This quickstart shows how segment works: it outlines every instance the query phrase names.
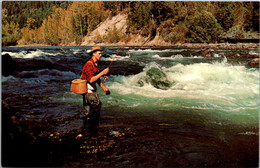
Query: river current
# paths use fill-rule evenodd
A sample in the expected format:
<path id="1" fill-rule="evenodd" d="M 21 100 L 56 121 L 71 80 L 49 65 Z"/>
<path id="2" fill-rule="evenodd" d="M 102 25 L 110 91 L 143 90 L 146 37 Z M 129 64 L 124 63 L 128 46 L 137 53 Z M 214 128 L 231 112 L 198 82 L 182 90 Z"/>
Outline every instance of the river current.
<path id="1" fill-rule="evenodd" d="M 198 131 L 203 135 L 205 130 L 209 136 L 213 135 L 225 141 L 229 141 L 226 135 L 231 131 L 224 132 L 226 128 L 243 128 L 235 131 L 237 135 L 258 135 L 259 113 L 259 69 L 247 67 L 246 63 L 250 59 L 237 57 L 242 50 L 231 50 L 215 49 L 213 57 L 204 57 L 200 55 L 193 55 L 196 49 L 153 47 L 125 47 L 120 52 L 110 68 L 109 80 L 104 82 L 111 94 L 107 95 L 99 88 L 99 95 L 102 102 L 101 118 L 101 125 L 111 124 L 117 124 L 114 118 L 130 119 L 133 125 L 140 120 L 158 123 L 162 126 L 179 125 L 191 125 L 190 130 L 182 131 L 188 134 Z M 73 79 L 80 77 L 82 68 L 90 56 L 85 52 L 91 47 L 3 47 L 2 54 L 9 54 L 17 63 L 23 67 L 22 71 L 16 72 L 15 76 L 2 77 L 2 100 L 21 111 L 19 115 L 26 119 L 60 118 L 68 116 L 75 116 L 74 120 L 67 121 L 56 127 L 56 131 L 64 131 L 82 126 L 82 96 L 74 93 L 70 92 L 70 84 Z M 101 70 L 107 67 L 121 47 L 104 47 L 104 52 L 99 64 Z M 249 51 L 249 53 L 258 53 L 258 51 Z"/>

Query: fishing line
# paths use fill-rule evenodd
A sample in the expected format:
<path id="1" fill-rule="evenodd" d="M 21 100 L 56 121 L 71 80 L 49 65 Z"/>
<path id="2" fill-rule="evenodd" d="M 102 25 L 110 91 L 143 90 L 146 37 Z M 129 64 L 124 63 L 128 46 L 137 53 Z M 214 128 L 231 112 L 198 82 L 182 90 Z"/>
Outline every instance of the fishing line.
<path id="1" fill-rule="evenodd" d="M 144 30 L 139 31 L 139 32 L 128 40 L 127 41 L 124 46 L 123 46 L 119 49 L 117 53 L 113 58 L 108 67 L 109 68 L 112 64 L 119 53 L 130 41 L 145 30 L 153 27 L 157 25 L 152 25 L 148 27 L 143 29 Z"/>

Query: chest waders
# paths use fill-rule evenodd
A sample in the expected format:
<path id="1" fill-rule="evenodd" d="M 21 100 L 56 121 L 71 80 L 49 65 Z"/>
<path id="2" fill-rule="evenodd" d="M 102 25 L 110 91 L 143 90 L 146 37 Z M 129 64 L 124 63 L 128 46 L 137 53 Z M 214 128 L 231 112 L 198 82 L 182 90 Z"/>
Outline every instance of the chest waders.
<path id="1" fill-rule="evenodd" d="M 96 83 L 93 83 L 95 90 L 93 93 L 89 93 L 83 94 L 83 122 L 84 126 L 86 126 L 90 128 L 95 128 L 93 127 L 99 126 L 100 112 L 101 106 L 101 102 L 99 98 L 98 94 L 96 91 Z M 93 68 L 94 71 L 94 65 L 91 61 Z M 88 82 L 87 83 L 88 85 Z"/>
<path id="2" fill-rule="evenodd" d="M 92 92 L 94 93 L 88 93 L 83 95 L 83 121 L 84 125 L 90 127 L 88 128 L 99 126 L 100 112 L 101 106 L 101 102 L 100 100 L 97 92 Z"/>

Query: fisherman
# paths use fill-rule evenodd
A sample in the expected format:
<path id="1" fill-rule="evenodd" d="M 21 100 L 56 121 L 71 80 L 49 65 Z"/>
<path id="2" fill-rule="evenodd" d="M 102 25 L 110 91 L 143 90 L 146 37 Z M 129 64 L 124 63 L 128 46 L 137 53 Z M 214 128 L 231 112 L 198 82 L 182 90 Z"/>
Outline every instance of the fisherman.
<path id="1" fill-rule="evenodd" d="M 101 106 L 101 102 L 98 95 L 97 91 L 96 82 L 102 88 L 106 95 L 107 95 L 111 94 L 109 90 L 100 79 L 103 75 L 104 77 L 102 78 L 106 81 L 108 79 L 105 75 L 109 73 L 109 68 L 104 69 L 103 71 L 99 71 L 98 66 L 98 62 L 100 59 L 102 55 L 102 51 L 104 51 L 99 47 L 101 46 L 94 46 L 87 52 L 90 54 L 91 58 L 84 66 L 82 72 L 82 79 L 87 80 L 88 92 L 87 94 L 83 94 L 83 114 L 84 126 L 91 128 L 93 128 L 100 125 L 99 124 L 100 112 Z"/>

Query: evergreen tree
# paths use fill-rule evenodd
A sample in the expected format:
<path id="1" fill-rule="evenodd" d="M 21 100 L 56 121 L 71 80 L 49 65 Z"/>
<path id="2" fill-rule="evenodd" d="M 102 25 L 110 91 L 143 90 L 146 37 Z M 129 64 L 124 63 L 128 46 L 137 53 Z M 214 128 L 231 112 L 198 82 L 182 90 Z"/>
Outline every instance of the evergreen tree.
<path id="1" fill-rule="evenodd" d="M 128 32 L 133 33 L 139 32 L 145 28 L 150 28 L 142 32 L 142 36 L 153 38 L 159 32 L 168 42 L 216 42 L 221 35 L 223 31 L 228 34 L 234 35 L 239 38 L 245 37 L 244 35 L 249 31 L 259 32 L 259 2 L 192 2 L 170 1 L 163 2 L 155 1 L 89 1 L 2 1 L 2 41 L 3 45 L 16 44 L 25 44 L 40 43 L 54 45 L 73 43 L 79 44 L 85 36 L 92 32 L 99 24 L 107 18 L 118 14 L 124 11 L 128 16 Z M 116 29 L 110 32 L 111 38 L 100 37 L 98 41 L 108 40 L 112 42 L 121 41 L 124 36 L 120 34 L 111 35 L 117 32 Z"/>

